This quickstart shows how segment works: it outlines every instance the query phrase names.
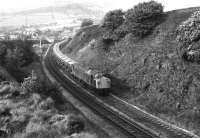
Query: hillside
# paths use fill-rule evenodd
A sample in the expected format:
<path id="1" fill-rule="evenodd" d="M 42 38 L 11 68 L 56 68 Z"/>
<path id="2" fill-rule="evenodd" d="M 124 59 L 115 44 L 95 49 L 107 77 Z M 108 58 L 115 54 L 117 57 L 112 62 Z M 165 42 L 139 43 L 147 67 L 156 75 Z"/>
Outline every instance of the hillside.
<path id="1" fill-rule="evenodd" d="M 56 6 L 55 4 L 54 7 L 50 6 L 51 7 L 45 7 L 34 9 L 23 11 L 15 13 L 13 14 L 20 15 L 25 15 L 34 14 L 49 13 L 53 12 L 62 13 L 69 15 L 73 15 L 80 14 L 95 16 L 101 16 L 105 13 L 99 9 L 101 8 L 95 5 L 87 4 L 72 3 L 71 4 Z"/>
<path id="2" fill-rule="evenodd" d="M 81 21 L 85 18 L 90 18 L 94 20 L 94 21 L 98 21 L 103 17 L 104 13 L 105 12 L 101 10 L 102 8 L 95 5 L 90 4 L 86 4 L 70 3 L 72 4 L 62 5 L 57 5 L 46 7 L 22 11 L 14 13 L 8 13 L 1 16 L 0 17 L 0 30 L 2 29 L 6 31 L 11 29 L 9 28 L 13 27 L 18 28 L 19 26 L 26 25 L 24 26 L 31 25 L 42 25 L 55 24 L 55 23 L 59 26 L 65 26 L 67 27 L 73 25 L 80 24 Z"/>
<path id="3" fill-rule="evenodd" d="M 94 26 L 81 29 L 74 37 L 71 42 L 63 50 L 64 53 L 78 61 L 84 66 L 98 69 L 107 74 L 108 73 L 119 82 L 118 87 L 114 86 L 115 91 L 114 93 L 124 98 L 131 103 L 135 104 L 156 115 L 170 122 L 195 132 L 200 135 L 200 123 L 198 118 L 200 117 L 200 97 L 199 93 L 200 85 L 200 65 L 198 64 L 186 62 L 181 59 L 178 50 L 178 44 L 176 40 L 176 35 L 175 31 L 178 25 L 189 18 L 192 13 L 199 8 L 190 8 L 188 9 L 184 9 L 172 11 L 165 13 L 165 20 L 154 29 L 152 33 L 143 39 L 136 39 L 131 35 L 126 35 L 126 37 L 119 41 L 109 45 L 108 52 L 103 52 L 104 45 L 101 40 L 103 32 L 100 26 Z M 130 89 L 122 89 L 122 84 L 125 84 Z"/>

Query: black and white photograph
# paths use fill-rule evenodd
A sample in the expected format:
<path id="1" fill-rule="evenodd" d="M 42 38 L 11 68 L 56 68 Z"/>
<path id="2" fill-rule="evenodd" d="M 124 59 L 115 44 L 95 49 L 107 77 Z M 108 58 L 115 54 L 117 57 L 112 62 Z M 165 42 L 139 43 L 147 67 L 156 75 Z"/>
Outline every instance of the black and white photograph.
<path id="1" fill-rule="evenodd" d="M 195 0 L 0 0 L 0 138 L 200 138 L 200 0 Z"/>

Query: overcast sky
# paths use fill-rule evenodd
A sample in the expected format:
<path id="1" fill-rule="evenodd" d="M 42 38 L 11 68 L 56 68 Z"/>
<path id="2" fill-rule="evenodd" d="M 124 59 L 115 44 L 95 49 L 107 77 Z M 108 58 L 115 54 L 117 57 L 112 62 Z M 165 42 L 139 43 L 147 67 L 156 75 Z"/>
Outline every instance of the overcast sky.
<path id="1" fill-rule="evenodd" d="M 100 5 L 106 9 L 106 10 L 111 9 L 121 8 L 125 10 L 140 2 L 147 1 L 149 0 L 0 0 L 0 12 L 12 12 L 24 10 L 31 9 L 48 6 L 60 5 L 70 3 L 85 3 L 83 2 L 93 3 L 99 5 Z M 189 7 L 200 6 L 200 0 L 156 0 L 164 5 L 166 11 L 183 8 Z"/>

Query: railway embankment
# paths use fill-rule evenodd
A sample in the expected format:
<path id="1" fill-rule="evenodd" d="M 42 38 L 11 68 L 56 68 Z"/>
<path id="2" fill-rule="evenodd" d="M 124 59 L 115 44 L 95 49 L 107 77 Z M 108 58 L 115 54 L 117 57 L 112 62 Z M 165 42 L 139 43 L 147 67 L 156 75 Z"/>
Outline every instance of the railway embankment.
<path id="1" fill-rule="evenodd" d="M 45 63 L 43 62 L 42 64 L 44 71 L 46 75 L 52 83 L 56 83 L 59 84 L 59 89 L 67 101 L 71 103 L 74 107 L 82 113 L 85 118 L 87 118 L 88 122 L 91 122 L 92 126 L 93 124 L 93 129 L 95 129 L 98 133 L 99 131 L 98 136 L 101 137 L 117 137 L 121 138 L 122 137 L 126 137 L 126 133 L 125 135 L 124 133 L 119 131 L 120 130 L 108 122 L 103 118 L 97 114 L 79 100 L 72 95 L 69 91 L 64 88 L 63 87 L 52 75 L 46 67 Z"/>
<path id="2" fill-rule="evenodd" d="M 52 75 L 61 83 L 63 87 L 89 107 L 108 120 L 114 122 L 114 125 L 122 128 L 128 134 L 135 137 L 161 137 L 166 138 L 164 137 L 176 138 L 178 137 L 183 138 L 188 137 L 194 138 L 198 137 L 198 136 L 186 130 L 176 126 L 168 123 L 150 114 L 139 108 L 112 94 L 106 97 L 100 97 L 94 92 L 96 91 L 91 91 L 79 83 L 75 81 L 65 69 L 64 65 L 66 65 L 69 60 L 65 61 L 64 59 L 68 59 L 68 57 L 56 56 L 52 56 L 55 54 L 60 55 L 58 54 L 64 55 L 60 52 L 60 48 L 56 50 L 49 50 L 47 57 L 45 58 L 45 62 Z M 55 65 L 58 61 L 62 63 L 63 62 L 67 62 L 64 64 L 60 64 L 61 66 L 56 67 Z M 53 46 L 59 48 L 59 44 L 56 44 Z M 55 58 L 63 58 L 61 59 L 53 59 Z M 53 49 L 55 48 L 50 48 Z"/>
<path id="3" fill-rule="evenodd" d="M 166 12 L 163 12 L 162 18 L 158 18 L 163 21 L 160 22 L 153 28 L 149 34 L 141 38 L 136 37 L 133 33 L 127 33 L 121 38 L 116 40 L 112 37 L 108 39 L 105 35 L 112 33 L 105 30 L 102 25 L 95 25 L 88 27 L 81 28 L 68 44 L 62 49 L 63 53 L 64 53 L 73 59 L 77 61 L 83 66 L 99 70 L 111 76 L 113 85 L 113 89 L 112 93 L 117 96 L 122 98 L 132 105 L 135 105 L 152 114 L 170 123 L 187 130 L 200 136 L 200 124 L 198 120 L 200 115 L 199 98 L 199 86 L 200 80 L 199 71 L 199 63 L 187 61 L 183 58 L 180 49 L 180 44 L 177 40 L 177 28 L 183 23 L 189 19 L 192 20 L 191 17 L 194 12 L 199 10 L 198 6 L 193 8 L 183 9 Z M 194 49 L 198 51 L 199 38 L 198 36 L 192 44 Z M 120 18 L 121 12 L 112 12 L 115 13 L 119 13 Z M 122 11 L 126 14 L 127 11 Z"/>

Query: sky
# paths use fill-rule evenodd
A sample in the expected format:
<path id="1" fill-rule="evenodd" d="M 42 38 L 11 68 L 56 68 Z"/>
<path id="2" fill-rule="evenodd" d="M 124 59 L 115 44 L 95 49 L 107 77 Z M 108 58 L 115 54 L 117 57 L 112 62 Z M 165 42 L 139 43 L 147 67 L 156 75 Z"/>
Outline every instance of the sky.
<path id="1" fill-rule="evenodd" d="M 85 3 L 85 2 L 99 5 L 105 10 L 119 9 L 120 8 L 125 10 L 132 7 L 138 3 L 140 2 L 147 1 L 149 0 L 0 0 L 0 12 L 13 12 L 31 9 L 42 7 L 58 5 L 61 5 L 69 3 Z M 157 0 L 157 1 L 162 3 L 164 6 L 165 11 L 190 7 L 194 7 L 199 6 L 200 8 L 200 0 Z"/>

